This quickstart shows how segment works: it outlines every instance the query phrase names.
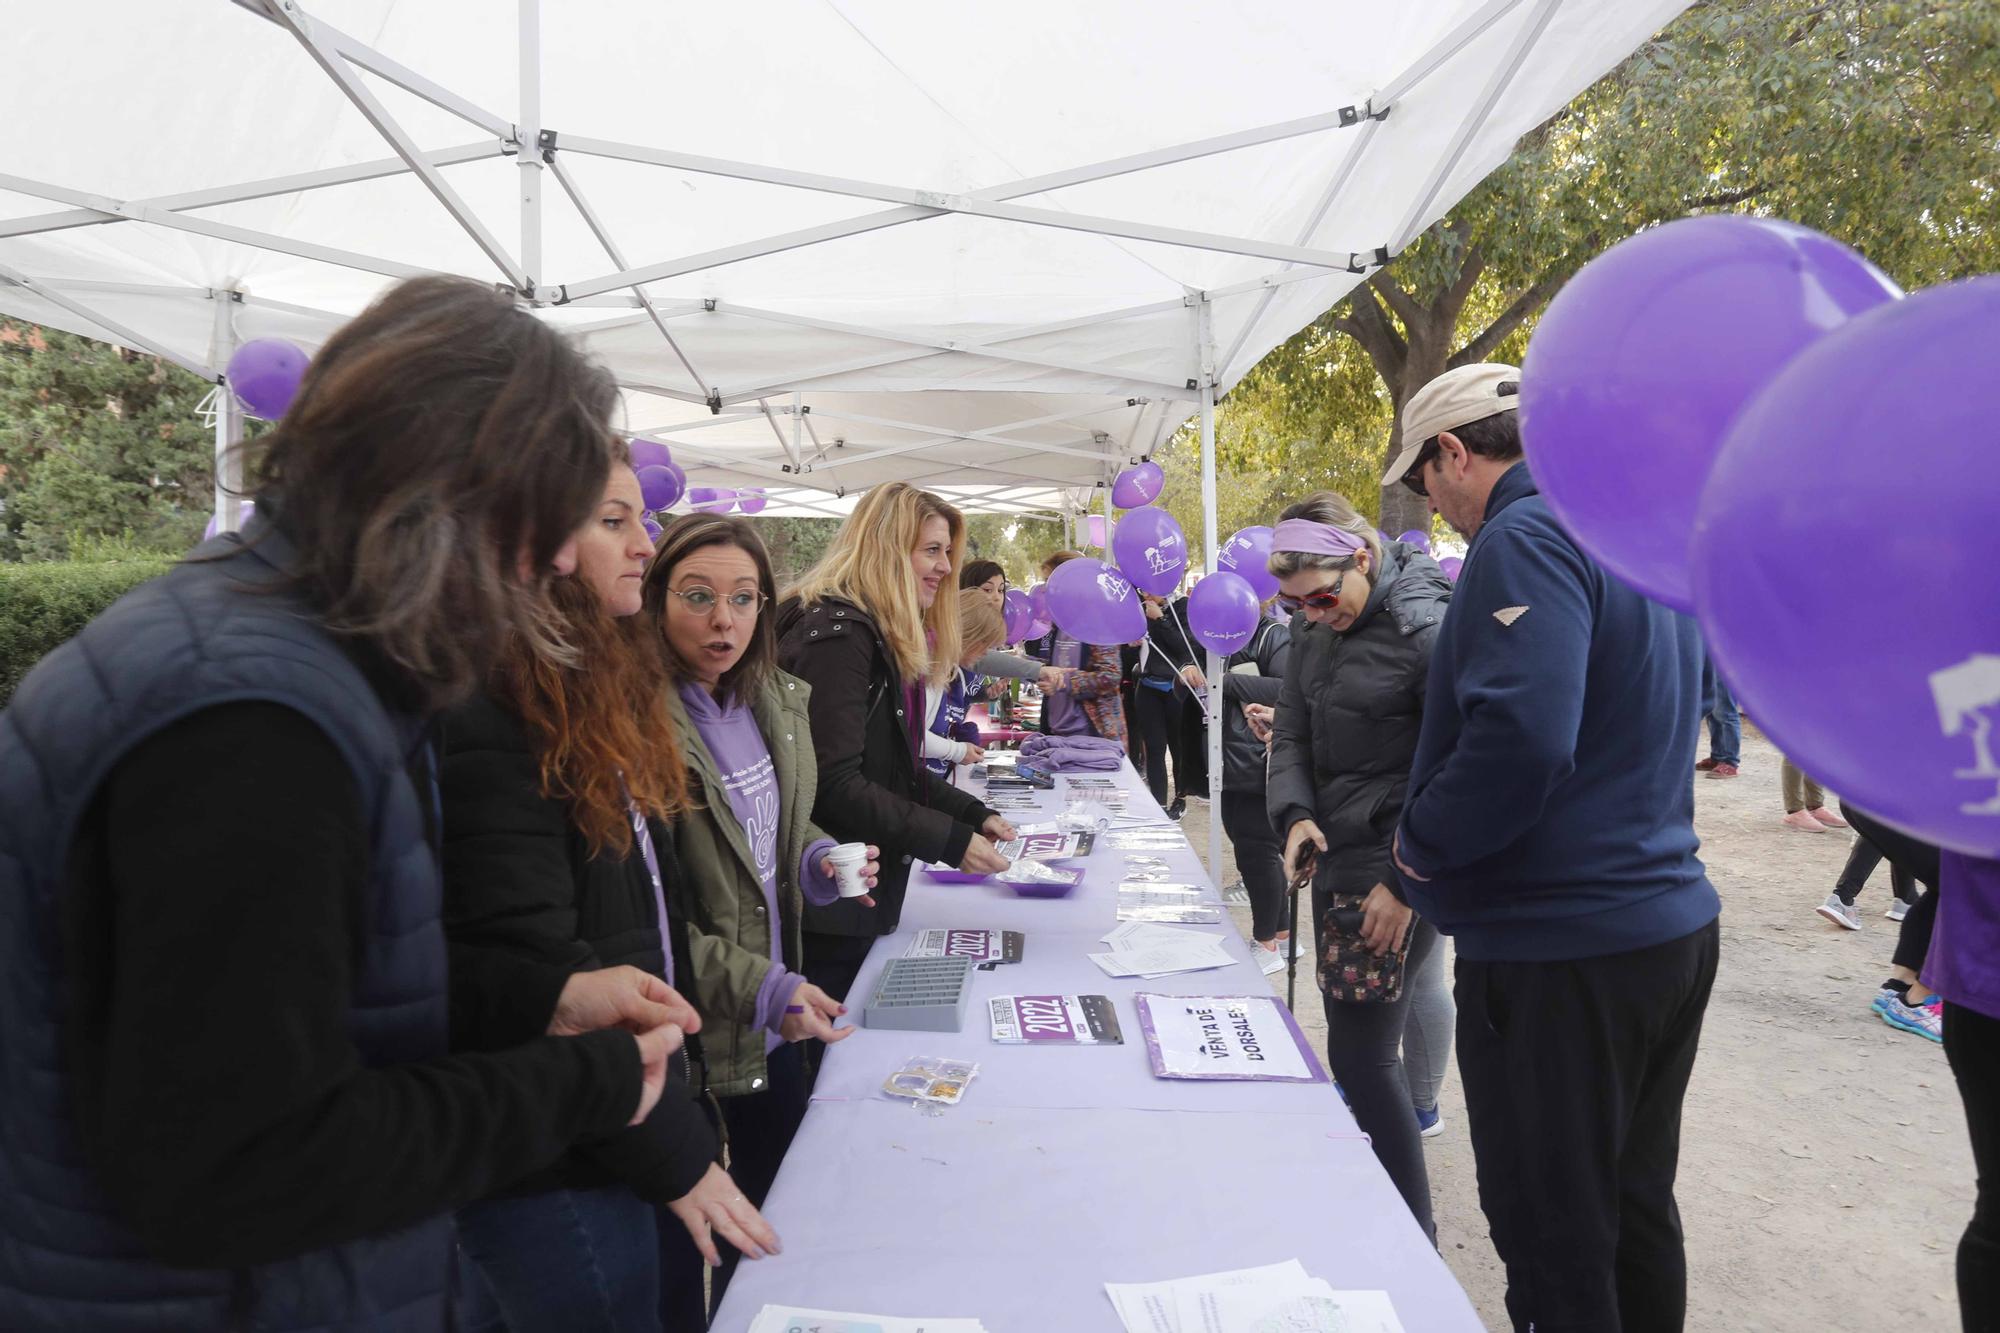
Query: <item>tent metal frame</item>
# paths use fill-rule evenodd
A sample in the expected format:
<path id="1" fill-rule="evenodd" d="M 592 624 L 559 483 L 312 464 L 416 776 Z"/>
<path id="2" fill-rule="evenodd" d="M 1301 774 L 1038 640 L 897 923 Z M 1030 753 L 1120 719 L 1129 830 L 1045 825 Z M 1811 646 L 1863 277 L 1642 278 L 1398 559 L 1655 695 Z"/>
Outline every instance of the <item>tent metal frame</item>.
<path id="1" fill-rule="evenodd" d="M 519 120 L 510 122 L 314 16 L 297 0 L 230 0 L 287 31 L 391 148 L 393 157 L 141 200 L 123 200 L 1 173 L 0 188 L 66 206 L 60 210 L 0 222 L 0 239 L 133 221 L 391 278 L 425 271 L 390 259 L 191 215 L 211 207 L 406 175 L 414 176 L 527 304 L 630 310 L 596 328 L 641 320 L 653 325 L 687 379 L 684 385 L 626 379 L 630 391 L 710 408 L 713 418 L 646 433 L 712 465 L 775 480 L 774 500 L 837 517 L 841 467 L 970 442 L 1013 453 L 910 478 L 990 472 L 1007 486 L 932 483 L 940 493 L 963 495 L 968 507 L 1038 519 L 1058 510 L 1067 540 L 1097 494 L 1110 527 L 1109 480 L 1126 461 L 1147 458 L 1177 425 L 1170 405 L 1182 402 L 1199 415 L 1205 567 L 1216 559 L 1215 405 L 1220 368 L 1234 363 L 1282 286 L 1335 272 L 1366 273 L 1408 245 L 1563 0 L 1488 0 L 1376 93 L 1331 111 L 963 192 L 864 181 L 595 138 L 565 136 L 542 122 L 540 0 L 518 0 Z M 861 234 L 951 215 L 1274 260 L 1281 266 L 1254 279 L 1162 301 L 959 340 L 912 329 L 847 324 L 717 301 L 659 301 L 646 288 L 655 282 Z M 1292 242 L 1232 236 L 1013 202 L 1074 186 L 1292 138 L 1347 128 L 1358 136 Z M 886 209 L 634 267 L 561 158 L 567 152 L 891 204 Z M 1391 238 L 1352 252 L 1309 245 L 1401 99 L 1499 21 L 1525 5 L 1528 15 Z M 957 431 L 806 400 L 843 374 L 952 355 L 1083 375 L 1105 402 L 1098 408 Z M 143 287 L 36 276 L 0 263 L 0 283 L 19 286 L 123 343 L 168 359 L 219 385 L 235 341 L 234 307 L 247 303 L 325 316 L 234 291 Z M 704 375 L 673 328 L 674 321 L 715 315 L 876 338 L 893 350 L 797 370 L 766 385 L 723 385 Z M 1188 310 L 1190 373 L 1179 385 L 1010 345 L 1066 330 L 1170 312 Z M 94 292 L 209 299 L 215 328 L 206 356 L 164 346 L 95 308 L 86 298 Z M 447 167 L 513 155 L 519 179 L 520 254 L 511 253 L 448 180 Z M 604 250 L 612 271 L 566 283 L 546 283 L 542 236 L 549 175 Z M 364 72 L 474 126 L 487 137 L 451 148 L 423 150 L 366 80 Z M 241 412 L 224 388 L 215 414 L 218 520 L 232 530 L 239 522 Z M 684 437 L 701 428 L 758 419 L 769 422 L 781 458 Z M 1060 443 L 1017 435 L 1121 408 L 1137 410 L 1122 442 L 1096 430 Z M 1209 709 L 1210 865 L 1220 865 L 1221 695 L 1215 688 Z M 848 451 L 843 437 L 826 448 L 814 417 L 917 437 Z M 1254 309 L 1220 359 L 1215 342 L 1215 302 L 1254 296 Z M 1090 480 L 1054 480 L 1029 470 L 1069 456 L 1098 462 Z M 1220 683 L 1220 661 L 1210 654 L 1207 678 Z"/>

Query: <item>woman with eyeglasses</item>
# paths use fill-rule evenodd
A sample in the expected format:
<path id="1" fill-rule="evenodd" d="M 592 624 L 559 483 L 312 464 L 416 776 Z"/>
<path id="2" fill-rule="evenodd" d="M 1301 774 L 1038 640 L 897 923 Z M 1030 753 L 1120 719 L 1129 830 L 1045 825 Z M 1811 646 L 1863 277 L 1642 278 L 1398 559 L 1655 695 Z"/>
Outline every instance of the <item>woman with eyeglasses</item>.
<path id="1" fill-rule="evenodd" d="M 643 583 L 646 617 L 659 633 L 674 686 L 665 699 L 695 793 L 675 825 L 684 911 L 691 930 L 692 996 L 700 1013 L 711 1088 L 719 1100 L 730 1146 L 732 1177 L 753 1205 L 761 1207 L 807 1107 L 809 1087 L 799 1043 L 809 1038 L 834 1043 L 854 1030 L 835 1024 L 846 1008 L 803 976 L 801 924 L 805 906 L 826 907 L 839 899 L 829 853 L 835 845 L 811 820 L 818 779 L 806 684 L 777 668 L 775 586 L 768 554 L 752 524 L 743 518 L 699 513 L 674 518 L 661 534 Z M 726 1261 L 712 1283 L 711 1308 L 718 1304 L 735 1265 Z M 863 880 L 873 881 L 877 866 L 864 865 Z"/>
<path id="2" fill-rule="evenodd" d="M 1412 991 L 1420 985 L 1442 985 L 1442 973 L 1425 965 L 1439 945 L 1436 929 L 1413 915 L 1401 898 L 1391 853 L 1420 727 L 1430 654 L 1452 587 L 1432 558 L 1407 544 L 1382 542 L 1370 523 L 1336 492 L 1320 492 L 1282 511 L 1267 568 L 1279 579 L 1282 606 L 1293 611 L 1290 656 L 1276 713 L 1267 780 L 1268 811 L 1285 840 L 1285 865 L 1295 884 L 1310 879 L 1323 994 L 1353 979 L 1332 975 L 1326 964 L 1330 944 L 1345 934 L 1378 957 L 1401 955 L 1404 979 L 1396 998 L 1337 999 L 1325 994 L 1329 1062 L 1358 1123 L 1419 1224 L 1434 1238 L 1428 1180 L 1402 1050 Z"/>
<path id="3" fill-rule="evenodd" d="M 954 580 L 964 545 L 964 520 L 958 510 L 928 492 L 894 481 L 866 491 L 816 566 L 794 587 L 779 617 L 779 662 L 810 687 L 811 738 L 819 769 L 813 819 L 833 837 L 878 845 L 882 863 L 871 911 L 850 898 L 806 910 L 802 938 L 806 974 L 835 1000 L 844 999 L 875 938 L 896 931 L 914 859 L 985 874 L 1007 868 L 993 843 L 1016 836 L 1012 825 L 969 794 L 932 776 L 920 759 L 926 683 L 942 683 L 958 657 L 961 634 L 958 601 L 939 592 Z"/>

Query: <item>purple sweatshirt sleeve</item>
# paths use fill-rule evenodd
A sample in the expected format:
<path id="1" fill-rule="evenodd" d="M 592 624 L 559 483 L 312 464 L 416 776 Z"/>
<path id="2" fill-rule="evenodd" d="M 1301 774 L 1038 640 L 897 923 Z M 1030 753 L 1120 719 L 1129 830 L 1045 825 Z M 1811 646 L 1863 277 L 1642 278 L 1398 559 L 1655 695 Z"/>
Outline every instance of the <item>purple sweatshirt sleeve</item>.
<path id="1" fill-rule="evenodd" d="M 806 978 L 774 963 L 760 986 L 755 1000 L 754 1025 L 777 1035 L 785 1017 L 785 1005 L 797 987 Z"/>
<path id="2" fill-rule="evenodd" d="M 827 906 L 839 900 L 837 882 L 825 875 L 821 868 L 822 859 L 838 844 L 832 839 L 823 837 L 809 844 L 802 857 L 798 878 L 801 890 L 808 904 L 817 907 Z"/>

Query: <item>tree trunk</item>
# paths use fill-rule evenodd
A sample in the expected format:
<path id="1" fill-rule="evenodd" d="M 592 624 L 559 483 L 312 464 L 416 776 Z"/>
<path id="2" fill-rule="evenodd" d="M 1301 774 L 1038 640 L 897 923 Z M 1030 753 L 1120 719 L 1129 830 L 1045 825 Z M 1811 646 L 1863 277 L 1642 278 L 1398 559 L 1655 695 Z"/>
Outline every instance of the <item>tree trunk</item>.
<path id="1" fill-rule="evenodd" d="M 1410 353 L 1396 382 L 1389 384 L 1395 411 L 1383 456 L 1383 471 L 1402 449 L 1401 430 L 1402 407 L 1411 395 L 1444 372 L 1447 358 L 1444 342 L 1421 337 L 1411 339 Z M 1427 502 L 1398 481 L 1380 489 L 1380 528 L 1392 537 L 1412 529 L 1430 530 L 1431 515 Z"/>

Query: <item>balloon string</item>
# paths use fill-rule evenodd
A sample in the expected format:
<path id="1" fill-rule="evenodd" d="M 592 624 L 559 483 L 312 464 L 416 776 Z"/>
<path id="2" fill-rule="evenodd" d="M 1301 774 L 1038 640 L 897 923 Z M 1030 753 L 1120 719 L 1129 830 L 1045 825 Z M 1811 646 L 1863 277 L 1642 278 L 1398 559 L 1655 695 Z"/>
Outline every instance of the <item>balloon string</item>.
<path id="1" fill-rule="evenodd" d="M 1172 602 L 1166 602 L 1163 607 L 1164 614 L 1173 622 L 1193 658 L 1205 660 L 1206 653 L 1198 652 L 1189 638 L 1187 629 L 1180 616 L 1176 615 Z M 1210 715 L 1205 696 L 1190 686 L 1188 690 L 1200 709 L 1204 722 L 1208 722 Z"/>

